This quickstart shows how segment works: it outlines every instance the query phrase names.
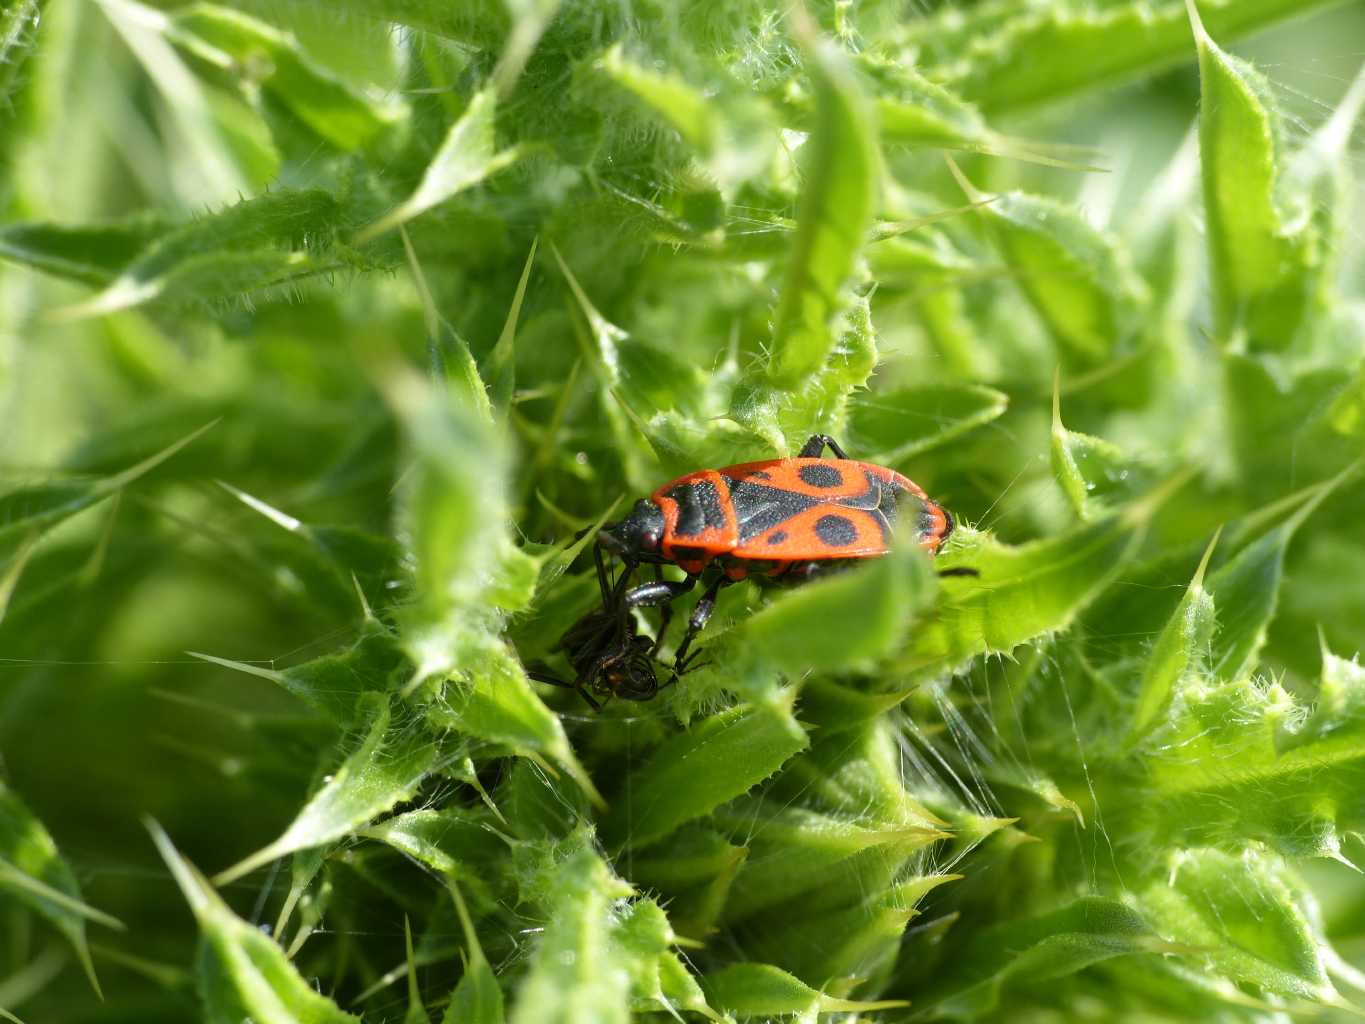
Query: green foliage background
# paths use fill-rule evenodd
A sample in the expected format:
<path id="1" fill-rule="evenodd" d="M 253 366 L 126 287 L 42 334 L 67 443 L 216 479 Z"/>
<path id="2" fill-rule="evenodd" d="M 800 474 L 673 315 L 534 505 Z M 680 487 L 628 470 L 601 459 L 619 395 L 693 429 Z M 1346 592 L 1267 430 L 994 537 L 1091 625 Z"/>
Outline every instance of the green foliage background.
<path id="1" fill-rule="evenodd" d="M 1358 172 L 1365 15 L 1358 5 L 1280 0 L 983 0 L 973 3 L 525 0 L 273 0 L 145 6 L 135 0 L 2 0 L 0 10 L 0 1013 L 31 1021 L 598 1022 L 655 1019 L 1263 1020 L 1352 1014 L 1365 998 L 1365 887 L 1351 868 L 1365 853 L 1365 672 L 1355 660 L 1365 624 L 1365 336 Z M 936 564 L 979 568 L 980 577 L 939 579 L 913 548 L 800 591 L 730 587 L 705 638 L 709 664 L 647 704 L 613 704 L 602 714 L 524 674 L 597 599 L 594 578 L 565 538 L 682 471 L 791 452 L 814 430 L 913 476 L 963 524 Z"/>

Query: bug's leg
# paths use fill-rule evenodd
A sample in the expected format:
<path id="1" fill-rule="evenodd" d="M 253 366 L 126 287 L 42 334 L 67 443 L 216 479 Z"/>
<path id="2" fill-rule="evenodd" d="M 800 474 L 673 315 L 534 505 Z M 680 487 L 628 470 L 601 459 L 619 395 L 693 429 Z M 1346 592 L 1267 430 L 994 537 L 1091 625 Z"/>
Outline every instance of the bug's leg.
<path id="1" fill-rule="evenodd" d="M 979 577 L 981 572 L 977 569 L 969 567 L 954 567 L 946 569 L 939 570 L 937 575 L 941 578 L 946 577 Z"/>
<path id="2" fill-rule="evenodd" d="M 815 434 L 807 441 L 798 454 L 798 458 L 821 458 L 823 451 L 827 446 L 837 459 L 844 460 L 849 459 L 842 448 L 833 438 L 826 434 Z"/>
<path id="3" fill-rule="evenodd" d="M 683 581 L 660 580 L 656 582 L 640 584 L 625 591 L 621 598 L 622 608 L 650 607 L 664 605 L 693 589 L 698 578 L 690 575 Z"/>
<path id="4" fill-rule="evenodd" d="M 687 663 L 687 651 L 692 642 L 705 626 L 714 611 L 718 590 L 729 581 L 728 577 L 720 575 L 709 585 L 694 608 L 689 618 L 688 627 L 682 642 L 675 653 L 674 666 L 674 674 L 681 674 Z"/>
<path id="5" fill-rule="evenodd" d="M 665 637 L 670 624 L 673 611 L 671 601 L 660 606 L 660 621 L 654 644 L 650 655 L 655 657 Z M 656 582 L 666 583 L 662 573 L 662 566 L 655 566 Z"/>

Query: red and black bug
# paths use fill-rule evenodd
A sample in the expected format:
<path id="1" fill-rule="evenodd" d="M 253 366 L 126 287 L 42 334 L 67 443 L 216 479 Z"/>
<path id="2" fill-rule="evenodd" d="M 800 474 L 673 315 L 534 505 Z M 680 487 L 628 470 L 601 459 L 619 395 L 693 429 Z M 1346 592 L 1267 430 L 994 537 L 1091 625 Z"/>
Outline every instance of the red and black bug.
<path id="1" fill-rule="evenodd" d="M 625 519 L 602 528 L 597 537 L 600 547 L 621 557 L 628 567 L 623 579 L 639 564 L 675 564 L 687 574 L 683 581 L 655 580 L 620 592 L 621 608 L 661 605 L 666 615 L 659 636 L 667 627 L 669 603 L 705 577 L 709 585 L 693 610 L 685 636 L 675 655 L 675 673 L 686 670 L 688 647 L 709 619 L 720 587 L 750 577 L 792 584 L 888 552 L 897 519 L 910 515 L 921 547 L 935 555 L 953 529 L 952 517 L 911 480 L 888 468 L 851 459 L 828 435 L 814 435 L 794 458 L 767 460 L 696 472 L 670 481 L 639 502 Z M 950 570 L 945 574 L 970 575 L 973 570 Z M 827 447 L 835 458 L 820 457 Z"/>

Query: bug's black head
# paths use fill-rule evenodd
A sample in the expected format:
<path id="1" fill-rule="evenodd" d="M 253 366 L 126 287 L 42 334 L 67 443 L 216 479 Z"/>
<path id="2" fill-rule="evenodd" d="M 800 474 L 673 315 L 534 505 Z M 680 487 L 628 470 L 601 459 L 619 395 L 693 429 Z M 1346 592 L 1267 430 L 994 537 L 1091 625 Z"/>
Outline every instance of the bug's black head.
<path id="1" fill-rule="evenodd" d="M 598 534 L 598 543 L 605 549 L 630 560 L 639 555 L 658 552 L 665 530 L 664 514 L 657 504 L 647 499 L 642 499 L 637 502 L 629 515 L 619 522 L 605 526 Z"/>

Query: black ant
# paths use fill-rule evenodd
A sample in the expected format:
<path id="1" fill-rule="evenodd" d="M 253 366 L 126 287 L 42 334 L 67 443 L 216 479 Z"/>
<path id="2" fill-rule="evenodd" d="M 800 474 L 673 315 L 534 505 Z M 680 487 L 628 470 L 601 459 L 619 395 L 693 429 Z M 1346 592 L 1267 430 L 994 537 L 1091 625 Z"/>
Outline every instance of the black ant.
<path id="1" fill-rule="evenodd" d="M 603 606 L 585 614 L 564 633 L 554 648 L 563 652 L 577 676 L 571 683 L 543 671 L 527 670 L 531 679 L 577 691 L 594 710 L 600 711 L 603 704 L 613 697 L 634 701 L 646 701 L 655 697 L 662 685 L 669 685 L 682 673 L 677 671 L 665 684 L 657 682 L 655 655 L 660 642 L 639 633 L 636 621 L 624 597 L 629 585 L 631 572 L 629 567 L 614 584 L 610 584 L 600 550 L 594 547 L 594 556 Z"/>

